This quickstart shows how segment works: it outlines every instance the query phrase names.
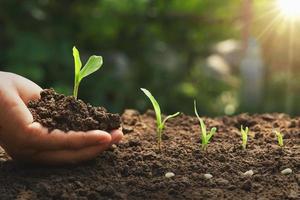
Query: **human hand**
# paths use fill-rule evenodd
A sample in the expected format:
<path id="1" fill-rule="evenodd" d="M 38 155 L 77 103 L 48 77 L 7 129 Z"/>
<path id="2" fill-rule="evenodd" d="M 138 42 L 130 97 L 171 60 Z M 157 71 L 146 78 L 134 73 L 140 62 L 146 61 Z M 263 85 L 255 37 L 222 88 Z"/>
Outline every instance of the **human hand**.
<path id="1" fill-rule="evenodd" d="M 122 130 L 113 130 L 110 134 L 104 131 L 99 130 L 87 131 L 89 132 L 71 131 L 67 133 L 67 134 L 59 130 L 53 130 L 50 134 L 47 129 L 37 122 L 33 122 L 33 118 L 29 110 L 26 105 L 30 100 L 40 98 L 40 92 L 42 89 L 37 85 L 29 80 L 15 74 L 4 72 L 0 72 L 0 144 L 13 159 L 27 162 L 31 162 L 54 165 L 65 164 L 70 164 L 92 159 L 111 146 L 111 145 L 120 141 L 123 135 Z"/>

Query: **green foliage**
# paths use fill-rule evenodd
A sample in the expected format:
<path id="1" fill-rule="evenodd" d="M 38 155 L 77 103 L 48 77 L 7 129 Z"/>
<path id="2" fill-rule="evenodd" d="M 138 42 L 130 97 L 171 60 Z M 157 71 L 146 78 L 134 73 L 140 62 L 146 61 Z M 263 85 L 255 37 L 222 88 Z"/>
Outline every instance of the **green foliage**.
<path id="1" fill-rule="evenodd" d="M 119 112 L 129 107 L 145 110 L 147 105 L 135 89 L 142 85 L 152 90 L 165 112 L 171 113 L 179 109 L 188 114 L 194 114 L 189 105 L 181 103 L 196 100 L 200 106 L 198 112 L 204 115 L 223 115 L 227 107 L 234 107 L 234 113 L 250 110 L 241 107 L 239 101 L 240 83 L 238 70 L 232 70 L 235 79 L 227 81 L 207 75 L 204 67 L 206 59 L 212 52 L 213 45 L 222 40 L 232 38 L 239 38 L 240 30 L 233 22 L 241 11 L 241 0 L 227 0 L 225 4 L 215 0 L 175 0 L 169 1 L 121 0 L 97 0 L 87 2 L 83 0 L 69 1 L 27 0 L 21 4 L 15 0 L 1 0 L 0 5 L 0 45 L 1 49 L 0 58 L 0 70 L 17 73 L 34 81 L 44 88 L 53 87 L 58 90 L 71 94 L 73 90 L 73 74 L 69 72 L 73 61 L 69 55 L 69 51 L 75 42 L 80 48 L 81 58 L 87 60 L 89 55 L 105 55 L 105 63 L 107 67 L 101 69 L 105 75 L 100 79 L 96 76 L 89 77 L 89 81 L 80 83 L 80 97 L 90 103 L 104 106 L 113 112 Z M 264 52 L 267 72 L 263 98 L 262 107 L 251 112 L 287 112 L 295 115 L 300 113 L 298 89 L 300 80 L 299 72 L 292 70 L 293 77 L 287 76 L 279 70 L 280 66 L 268 66 L 268 62 L 275 57 L 268 52 Z M 275 58 L 284 60 L 272 63 L 284 63 L 285 56 L 279 56 L 282 52 L 289 53 L 288 49 L 270 48 L 277 52 Z M 271 14 L 258 27 L 252 27 L 259 32 L 274 18 Z M 258 16 L 264 12 L 258 4 Z M 162 85 L 169 90 L 161 91 Z M 300 64 L 294 61 L 295 69 Z M 100 92 L 90 92 L 89 88 Z M 278 93 L 286 94 L 278 97 Z M 281 34 L 287 37 L 290 34 Z M 261 41 L 266 45 L 270 43 Z M 287 40 L 281 39 L 282 43 Z M 264 0 L 266 4 L 270 1 Z"/>
<path id="2" fill-rule="evenodd" d="M 159 104 L 153 96 L 147 89 L 141 88 L 141 89 L 147 97 L 148 97 L 152 104 L 156 115 L 157 131 L 157 139 L 159 150 L 161 150 L 161 145 L 163 129 L 164 129 L 166 121 L 171 118 L 173 118 L 179 115 L 181 113 L 179 112 L 174 113 L 176 114 L 168 115 L 162 122 L 161 111 Z"/>
<path id="3" fill-rule="evenodd" d="M 274 130 L 275 134 L 276 134 L 277 140 L 279 146 L 282 147 L 284 146 L 283 139 L 283 135 L 280 131 Z"/>
<path id="4" fill-rule="evenodd" d="M 242 141 L 242 146 L 244 150 L 246 149 L 248 138 L 248 134 L 249 128 L 247 127 L 246 126 L 244 130 L 242 125 L 241 127 L 241 131 Z"/>
<path id="5" fill-rule="evenodd" d="M 74 88 L 73 95 L 76 99 L 77 98 L 79 85 L 82 79 L 87 76 L 97 71 L 102 66 L 103 62 L 103 60 L 101 56 L 96 56 L 94 55 L 90 57 L 84 67 L 81 70 L 82 65 L 79 52 L 74 45 L 73 49 L 73 53 L 75 69 Z"/>
<path id="6" fill-rule="evenodd" d="M 197 109 L 196 102 L 194 99 L 194 110 L 195 114 L 197 117 L 200 123 L 201 131 L 201 138 L 202 146 L 202 150 L 206 150 L 209 143 L 213 135 L 216 133 L 217 129 L 216 127 L 211 128 L 210 132 L 208 133 L 207 134 L 206 126 L 203 120 L 202 119 L 201 117 L 200 119 Z"/>
<path id="7" fill-rule="evenodd" d="M 0 70 L 11 71 L 27 77 L 45 88 L 51 87 L 72 94 L 73 88 L 73 74 L 69 72 L 73 61 L 68 53 L 75 42 L 80 49 L 81 59 L 88 59 L 88 55 L 105 55 L 105 68 L 101 69 L 105 75 L 100 79 L 96 76 L 89 77 L 89 81 L 83 81 L 80 85 L 80 98 L 97 105 L 103 105 L 113 112 L 119 112 L 129 107 L 145 110 L 147 105 L 142 96 L 134 90 L 141 85 L 152 89 L 166 113 L 172 113 L 179 109 L 187 113 L 191 113 L 190 106 L 182 103 L 197 98 L 202 107 L 200 111 L 206 115 L 223 114 L 223 106 L 216 107 L 215 103 L 222 92 L 232 90 L 232 87 L 223 87 L 224 81 L 214 81 L 203 72 L 201 66 L 194 64 L 199 60 L 204 61 L 211 51 L 211 46 L 217 42 L 240 34 L 231 24 L 240 6 L 237 0 L 230 0 L 223 4 L 218 1 L 180 0 L 171 1 L 111 0 L 104 0 L 86 1 L 82 0 L 70 1 L 44 1 L 28 0 L 21 4 L 14 0 L 2 0 L 0 4 L 0 44 L 1 48 L 0 59 Z M 191 85 L 195 95 L 191 96 L 182 85 Z M 161 91 L 162 85 L 169 90 Z M 100 92 L 89 92 L 90 88 Z M 198 70 L 200 72 L 195 75 L 194 70 Z M 201 87 L 197 82 L 201 80 Z"/>

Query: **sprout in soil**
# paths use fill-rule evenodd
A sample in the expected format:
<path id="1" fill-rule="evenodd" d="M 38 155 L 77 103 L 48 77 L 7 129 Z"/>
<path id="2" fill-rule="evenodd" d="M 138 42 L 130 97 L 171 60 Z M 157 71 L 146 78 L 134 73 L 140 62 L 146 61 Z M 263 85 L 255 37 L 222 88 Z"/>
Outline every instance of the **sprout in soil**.
<path id="1" fill-rule="evenodd" d="M 76 48 L 74 45 L 73 49 L 73 53 L 75 68 L 75 74 L 74 85 L 73 96 L 77 99 L 79 85 L 82 79 L 87 76 L 93 73 L 98 70 L 102 66 L 103 62 L 102 58 L 103 57 L 94 55 L 90 57 L 84 67 L 81 70 L 82 64 L 80 58 L 79 52 Z"/>
<path id="2" fill-rule="evenodd" d="M 172 115 L 167 116 L 162 122 L 162 120 L 160 107 L 157 101 L 156 100 L 149 91 L 143 88 L 140 89 L 144 92 L 144 93 L 150 100 L 154 108 L 155 114 L 156 114 L 157 130 L 157 139 L 159 150 L 161 150 L 162 133 L 165 126 L 166 121 L 171 118 L 175 117 L 181 113 L 179 112 L 178 112 Z"/>
<path id="3" fill-rule="evenodd" d="M 283 147 L 284 143 L 283 145 L 283 135 L 280 131 L 274 130 L 275 133 L 277 138 L 278 144 L 280 147 Z"/>
<path id="4" fill-rule="evenodd" d="M 241 131 L 242 141 L 242 145 L 243 149 L 246 149 L 248 137 L 248 133 L 249 129 L 247 126 L 244 130 L 242 125 L 241 127 Z"/>
<path id="5" fill-rule="evenodd" d="M 206 126 L 204 122 L 199 116 L 198 112 L 197 111 L 196 101 L 194 99 L 194 111 L 200 123 L 201 131 L 202 132 L 201 136 L 202 146 L 202 150 L 206 150 L 207 148 L 207 146 L 210 141 L 210 140 L 217 130 L 217 128 L 215 127 L 211 128 L 210 132 L 207 135 Z"/>

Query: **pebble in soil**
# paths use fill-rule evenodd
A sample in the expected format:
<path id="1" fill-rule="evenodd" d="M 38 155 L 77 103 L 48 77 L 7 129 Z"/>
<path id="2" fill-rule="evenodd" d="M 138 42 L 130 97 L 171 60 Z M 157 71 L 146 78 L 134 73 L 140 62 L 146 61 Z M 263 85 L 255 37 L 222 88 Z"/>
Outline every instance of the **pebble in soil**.
<path id="1" fill-rule="evenodd" d="M 76 99 L 72 96 L 65 96 L 65 95 L 56 93 L 53 89 L 46 89 L 40 92 L 41 99 L 33 100 L 28 103 L 28 107 L 31 112 L 33 116 L 34 121 L 40 123 L 51 131 L 55 129 L 59 129 L 67 132 L 71 130 L 76 131 L 102 130 L 106 131 L 110 131 L 114 129 L 119 129 L 121 122 L 120 116 L 117 114 L 108 113 L 104 107 L 95 107 L 78 99 Z"/>
<path id="2" fill-rule="evenodd" d="M 175 176 L 176 175 L 172 172 L 167 172 L 165 175 L 166 178 L 171 178 Z"/>
<path id="3" fill-rule="evenodd" d="M 292 169 L 288 168 L 287 168 L 283 170 L 282 169 L 281 174 L 286 175 L 291 174 L 292 173 Z"/>
<path id="4" fill-rule="evenodd" d="M 242 174 L 242 175 L 246 177 L 250 177 L 253 176 L 254 173 L 253 170 L 249 170 L 245 172 Z"/>
<path id="5" fill-rule="evenodd" d="M 204 178 L 207 179 L 211 179 L 213 176 L 210 174 L 204 174 Z"/>

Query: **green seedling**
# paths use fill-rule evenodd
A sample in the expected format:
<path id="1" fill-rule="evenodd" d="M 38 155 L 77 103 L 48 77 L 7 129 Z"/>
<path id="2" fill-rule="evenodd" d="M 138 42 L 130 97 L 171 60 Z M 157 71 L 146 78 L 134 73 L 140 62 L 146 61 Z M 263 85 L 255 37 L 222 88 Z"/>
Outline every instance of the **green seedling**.
<path id="1" fill-rule="evenodd" d="M 248 135 L 249 129 L 247 126 L 244 130 L 242 125 L 241 127 L 241 131 L 242 141 L 242 145 L 243 149 L 246 149 L 248 139 Z"/>
<path id="2" fill-rule="evenodd" d="M 283 135 L 280 131 L 274 130 L 275 133 L 277 138 L 278 144 L 280 147 L 283 147 L 284 143 L 283 145 Z"/>
<path id="3" fill-rule="evenodd" d="M 162 119 L 160 107 L 158 103 L 151 93 L 146 89 L 142 88 L 141 89 L 144 93 L 150 100 L 154 108 L 155 114 L 156 114 L 157 130 L 157 137 L 158 147 L 160 151 L 161 149 L 162 135 L 165 124 L 168 119 L 173 118 L 179 115 L 181 113 L 179 112 L 178 112 L 172 115 L 167 116 L 162 122 Z"/>
<path id="4" fill-rule="evenodd" d="M 211 138 L 212 138 L 212 136 L 216 133 L 217 129 L 216 127 L 211 128 L 210 132 L 207 134 L 206 126 L 203 120 L 199 116 L 198 112 L 197 111 L 196 101 L 194 99 L 194 111 L 200 123 L 201 131 L 202 135 L 201 133 L 202 149 L 202 150 L 206 150 Z"/>
<path id="5" fill-rule="evenodd" d="M 83 78 L 93 73 L 98 70 L 102 66 L 103 62 L 103 60 L 101 56 L 98 56 L 94 55 L 90 57 L 84 67 L 81 70 L 82 65 L 79 52 L 74 45 L 73 49 L 73 53 L 75 68 L 74 88 L 73 92 L 73 95 L 77 100 L 79 85 Z"/>

